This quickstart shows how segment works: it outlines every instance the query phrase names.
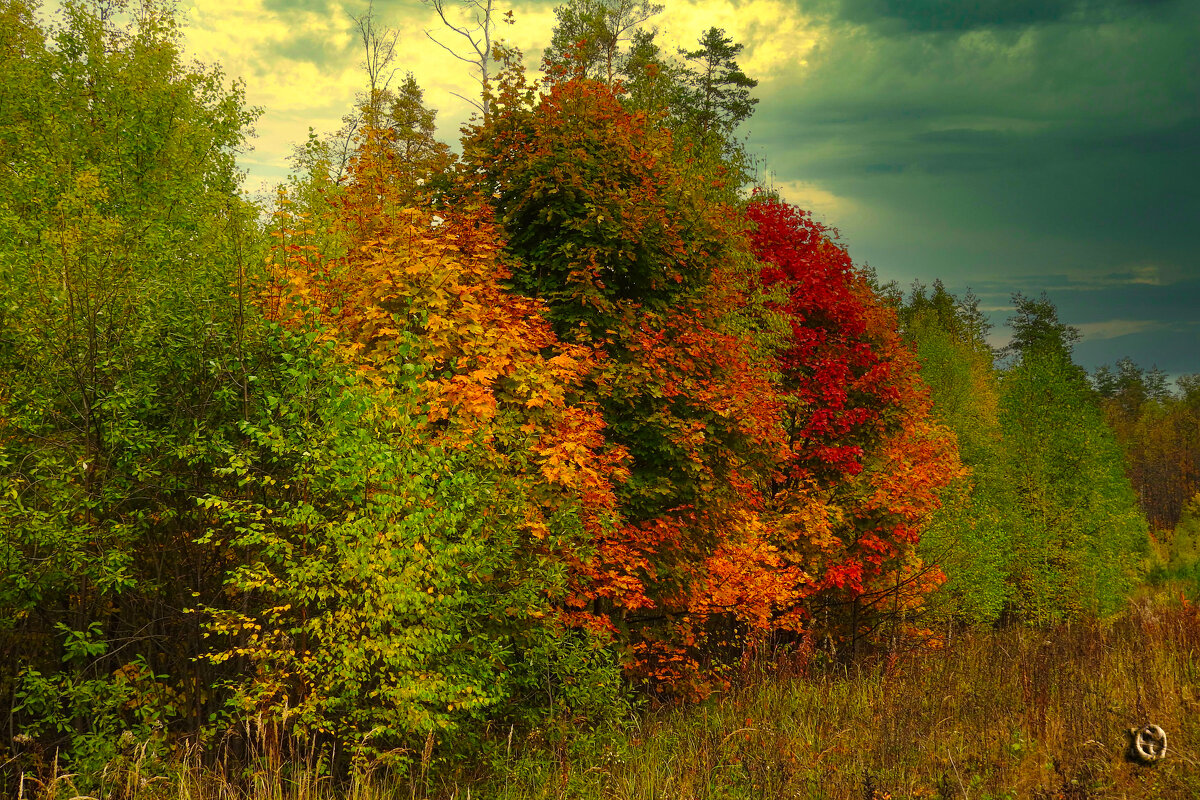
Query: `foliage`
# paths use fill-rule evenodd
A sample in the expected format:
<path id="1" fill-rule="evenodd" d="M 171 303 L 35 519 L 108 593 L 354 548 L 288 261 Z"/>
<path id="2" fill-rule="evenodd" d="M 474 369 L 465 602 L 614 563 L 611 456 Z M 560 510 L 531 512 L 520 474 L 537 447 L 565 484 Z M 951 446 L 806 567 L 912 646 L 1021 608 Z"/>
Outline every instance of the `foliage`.
<path id="1" fill-rule="evenodd" d="M 549 74 L 605 81 L 611 84 L 621 71 L 628 56 L 620 52 L 621 43 L 642 33 L 639 26 L 663 11 L 663 6 L 644 0 L 573 0 L 554 9 L 556 21 L 550 45 L 543 52 L 543 66 Z"/>
<path id="2" fill-rule="evenodd" d="M 1194 391 L 1189 394 L 1189 387 L 1194 389 L 1196 376 L 1181 376 L 1178 383 L 1180 391 L 1175 395 L 1169 390 L 1165 375 L 1157 369 L 1143 370 L 1130 359 L 1122 359 L 1117 363 L 1115 372 L 1105 365 L 1096 370 L 1093 380 L 1105 418 L 1121 445 L 1127 460 L 1126 470 L 1137 494 L 1139 503 L 1154 530 L 1161 532 L 1168 531 L 1178 523 L 1190 498 L 1200 490 L 1200 403 Z"/>
<path id="3" fill-rule="evenodd" d="M 1146 525 L 1124 472 L 1122 454 L 1094 402 L 1084 371 L 1069 360 L 1070 344 L 1078 335 L 1059 322 L 1049 301 L 1029 301 L 1017 296 L 1017 331 L 1025 323 L 1028 336 L 1018 336 L 1014 345 L 1021 360 L 1006 373 L 1001 383 L 1001 426 L 1004 436 L 1006 467 L 1019 502 L 1020 528 L 1014 540 L 1012 575 L 1014 605 L 1019 614 L 1036 621 L 1055 621 L 1085 612 L 1108 613 L 1116 609 L 1134 585 L 1141 557 L 1147 548 Z"/>
<path id="4" fill-rule="evenodd" d="M 939 559 L 950 576 L 943 613 L 972 622 L 993 622 L 1003 617 L 1043 623 L 1075 618 L 1084 613 L 1112 613 L 1124 602 L 1138 575 L 1146 547 L 1145 524 L 1122 472 L 1123 459 L 1097 408 L 1083 371 L 1070 360 L 1077 331 L 1061 323 L 1049 298 L 1031 299 L 1015 296 L 1014 340 L 1005 351 L 1015 360 L 1007 370 L 996 370 L 986 340 L 987 328 L 973 298 L 960 303 L 938 282 L 930 294 L 918 285 L 900 308 L 905 333 L 922 363 L 922 375 L 932 388 L 935 413 L 956 431 L 965 463 L 973 469 L 970 482 L 956 487 L 954 496 L 934 521 L 924 552 Z"/>
<path id="5" fill-rule="evenodd" d="M 312 233 L 282 205 L 273 282 L 261 299 L 269 316 L 326 342 L 381 394 L 373 412 L 362 409 L 320 423 L 319 430 L 338 456 L 353 454 L 348 475 L 363 483 L 338 486 L 335 506 L 271 518 L 283 528 L 262 573 L 243 569 L 236 582 L 239 592 L 272 594 L 271 611 L 251 622 L 265 631 L 258 652 L 225 651 L 223 655 L 251 655 L 266 666 L 241 692 L 245 698 L 261 698 L 275 718 L 293 719 L 311 732 L 332 733 L 348 749 L 424 762 L 435 738 L 446 755 L 475 733 L 466 723 L 502 715 L 608 718 L 626 707 L 611 658 L 602 651 L 606 636 L 594 629 L 568 633 L 571 574 L 589 561 L 595 540 L 607 529 L 614 500 L 608 480 L 622 473 L 623 451 L 606 445 L 597 411 L 572 399 L 582 375 L 590 371 L 590 350 L 558 343 L 538 303 L 508 294 L 496 282 L 506 274 L 486 207 L 445 212 L 436 223 L 431 211 L 413 207 L 397 172 L 409 166 L 386 132 L 366 126 L 347 178 L 329 213 L 346 250 L 327 257 L 308 244 Z M 295 445 L 320 464 L 317 446 L 307 440 Z M 280 654 L 272 643 L 282 636 L 289 642 Z"/>
<path id="6" fill-rule="evenodd" d="M 1008 604 L 1010 589 L 1008 584 L 1009 562 L 1016 523 L 1012 516 L 1016 506 L 1001 456 L 1003 448 L 999 419 L 999 380 L 994 368 L 992 352 L 986 341 L 988 328 L 972 297 L 960 302 L 937 281 L 928 295 L 924 286 L 914 286 L 906 302 L 898 309 L 904 335 L 921 365 L 921 378 L 930 389 L 934 415 L 955 432 L 963 462 L 972 471 L 969 478 L 956 484 L 947 492 L 945 506 L 936 516 L 922 543 L 922 552 L 941 566 L 948 575 L 940 611 L 974 623 L 995 623 Z"/>
<path id="7" fill-rule="evenodd" d="M 761 283 L 776 294 L 778 308 L 792 331 L 778 357 L 785 407 L 786 458 L 771 487 L 772 510 L 781 516 L 786 537 L 773 543 L 808 572 L 800 577 L 809 613 L 834 611 L 854 653 L 861 633 L 870 633 L 890 619 L 893 635 L 903 616 L 921 607 L 927 592 L 941 581 L 941 572 L 921 560 L 915 547 L 932 512 L 941 505 L 940 489 L 963 475 L 953 436 L 930 419 L 928 394 L 916 377 L 916 364 L 895 333 L 895 319 L 877 300 L 831 232 L 798 209 L 771 198 L 756 197 L 746 213 L 755 226 L 750 244 L 762 263 Z M 816 517 L 796 529 L 789 517 Z"/>
<path id="8" fill-rule="evenodd" d="M 746 159 L 733 133 L 754 107 L 733 40 L 714 27 L 680 61 L 663 55 L 642 24 L 658 7 L 630 2 L 564 5 L 543 89 L 526 81 L 515 50 L 480 52 L 486 112 L 466 133 L 461 160 L 434 138 L 434 116 L 412 76 L 392 90 L 385 76 L 397 38 L 359 17 L 370 86 L 336 137 L 309 135 L 269 222 L 239 196 L 234 158 L 254 113 L 217 70 L 182 64 L 175 12 L 155 4 L 65 2 L 55 25 L 42 27 L 30 5 L 8 0 L 0 19 L 0 503 L 0 694 L 10 705 L 3 764 L 53 781 L 73 769 L 77 792 L 135 794 L 143 773 L 182 753 L 183 739 L 255 780 L 302 762 L 340 777 L 377 770 L 408 778 L 413 795 L 439 777 L 505 759 L 515 739 L 566 758 L 613 747 L 633 710 L 631 682 L 659 695 L 700 697 L 725 686 L 755 652 L 789 647 L 803 667 L 887 649 L 891 666 L 914 641 L 938 642 L 925 614 L 939 585 L 947 616 L 990 623 L 1003 614 L 1044 623 L 1115 610 L 1131 586 L 1146 536 L 1119 454 L 1050 301 L 1018 298 L 1009 366 L 997 371 L 977 305 L 921 289 L 893 311 L 829 229 L 774 197 L 741 195 Z M 1173 469 L 1170 493 L 1189 487 L 1196 381 L 1182 380 L 1180 399 L 1129 361 L 1096 381 L 1140 482 Z M 1190 563 L 1191 509 L 1176 535 L 1176 566 Z M 1168 419 L 1175 450 L 1152 435 Z M 487 71 L 493 55 L 504 69 L 493 87 Z"/>
<path id="9" fill-rule="evenodd" d="M 631 639 L 634 659 L 647 675 L 669 682 L 692 680 L 703 645 L 705 620 L 716 613 L 756 615 L 753 610 L 712 602 L 706 588 L 729 580 L 707 570 L 744 563 L 730 555 L 758 549 L 755 476 L 772 464 L 778 431 L 769 373 L 754 341 L 738 330 L 737 314 L 749 265 L 727 208 L 714 204 L 675 156 L 669 132 L 623 106 L 611 86 L 584 80 L 559 81 L 539 100 L 520 93 L 519 77 L 508 80 L 510 103 L 497 103 L 495 116 L 467 143 L 467 159 L 495 189 L 497 214 L 508 233 L 507 251 L 516 258 L 511 284 L 523 293 L 544 299 L 558 335 L 598 354 L 583 395 L 603 411 L 609 438 L 629 451 L 630 477 L 615 487 L 624 524 L 599 543 L 597 568 L 588 573 L 579 598 Z"/>
<path id="10" fill-rule="evenodd" d="M 207 670 L 186 681 L 200 636 L 196 621 L 181 614 L 195 591 L 208 596 L 220 591 L 223 559 L 193 541 L 201 520 L 193 498 L 222 482 L 212 474 L 222 440 L 233 435 L 245 408 L 253 359 L 243 307 L 244 264 L 253 259 L 252 210 L 238 197 L 234 158 L 253 113 L 245 108 L 240 85 L 227 88 L 220 71 L 184 65 L 174 18 L 165 8 L 149 2 L 122 25 L 119 5 L 67 2 L 47 29 L 23 3 L 3 4 L 0 82 L 0 283 L 0 590 L 0 694 L 12 703 L 6 739 L 28 729 L 46 755 L 61 746 L 66 763 L 98 775 L 111 730 L 144 730 L 146 720 L 195 731 L 215 705 Z"/>
<path id="11" fill-rule="evenodd" d="M 1185 507 L 1180 520 L 1170 535 L 1167 558 L 1153 577 L 1160 579 L 1165 578 L 1181 578 L 1190 584 L 1190 592 L 1194 597 L 1200 593 L 1200 492 Z"/>

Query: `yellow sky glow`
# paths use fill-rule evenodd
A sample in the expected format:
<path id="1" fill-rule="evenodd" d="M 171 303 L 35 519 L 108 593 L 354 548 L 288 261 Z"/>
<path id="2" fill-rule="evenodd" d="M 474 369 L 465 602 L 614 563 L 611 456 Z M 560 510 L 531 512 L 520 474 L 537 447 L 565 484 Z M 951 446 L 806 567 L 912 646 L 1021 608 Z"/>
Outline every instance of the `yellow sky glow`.
<path id="1" fill-rule="evenodd" d="M 291 11 L 285 17 L 266 8 L 262 0 L 194 0 L 183 7 L 187 17 L 186 44 L 190 54 L 204 62 L 221 64 L 228 76 L 245 79 L 248 102 L 265 110 L 257 124 L 253 150 L 240 159 L 250 174 L 246 185 L 252 192 L 274 183 L 287 174 L 287 159 L 294 145 L 305 140 L 310 126 L 320 134 L 336 130 L 365 82 L 353 16 L 362 12 L 361 3 L 331 5 L 332 14 Z M 821 39 L 821 27 L 781 0 L 756 0 L 749 2 L 677 0 L 651 22 L 659 28 L 662 47 L 691 46 L 707 27 L 720 27 L 745 46 L 739 61 L 745 72 L 765 84 L 773 80 L 794 80 Z M 461 44 L 441 26 L 431 7 L 399 16 L 382 4 L 376 7 L 382 22 L 399 32 L 399 55 L 396 62 L 400 75 L 410 70 L 426 93 L 426 103 L 439 110 L 439 138 L 454 143 L 460 125 L 471 116 L 471 106 L 456 95 L 473 96 L 478 90 L 468 67 L 428 39 L 427 29 L 453 47 Z M 499 35 L 525 52 L 529 68 L 535 68 L 550 38 L 555 16 L 549 5 L 512 3 L 515 25 L 501 27 Z M 332 60 L 306 56 L 298 42 L 320 43 L 346 56 Z M 830 206 L 832 195 L 808 184 L 804 192 Z"/>

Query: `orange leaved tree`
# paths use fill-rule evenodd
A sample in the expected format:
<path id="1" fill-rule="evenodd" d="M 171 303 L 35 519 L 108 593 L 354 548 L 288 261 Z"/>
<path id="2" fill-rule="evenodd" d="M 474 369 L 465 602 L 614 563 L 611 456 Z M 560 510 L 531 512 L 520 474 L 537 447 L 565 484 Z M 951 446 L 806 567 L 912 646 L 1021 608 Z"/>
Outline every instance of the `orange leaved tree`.
<path id="1" fill-rule="evenodd" d="M 216 610 L 214 629 L 231 644 L 215 659 L 244 658 L 255 663 L 238 688 L 246 708 L 301 724 L 313 735 L 332 735 L 352 752 L 425 759 L 472 735 L 471 722 L 500 715 L 583 714 L 604 720 L 626 708 L 607 632 L 573 625 L 573 576 L 591 567 L 599 543 L 616 524 L 612 481 L 625 475 L 625 452 L 606 441 L 599 407 L 581 397 L 581 385 L 597 373 L 592 348 L 560 341 L 545 318 L 545 304 L 502 288 L 508 269 L 490 208 L 469 196 L 436 214 L 413 190 L 388 131 L 367 127 L 342 185 L 321 218 L 335 229 L 318 240 L 308 222 L 281 205 L 271 280 L 260 296 L 267 317 L 354 372 L 358 419 L 338 422 L 346 448 L 306 455 L 352 499 L 333 504 L 305 496 L 296 501 L 310 510 L 247 541 L 252 563 L 231 582 L 231 591 L 248 599 L 250 611 Z M 247 642 L 239 630 L 262 630 Z"/>

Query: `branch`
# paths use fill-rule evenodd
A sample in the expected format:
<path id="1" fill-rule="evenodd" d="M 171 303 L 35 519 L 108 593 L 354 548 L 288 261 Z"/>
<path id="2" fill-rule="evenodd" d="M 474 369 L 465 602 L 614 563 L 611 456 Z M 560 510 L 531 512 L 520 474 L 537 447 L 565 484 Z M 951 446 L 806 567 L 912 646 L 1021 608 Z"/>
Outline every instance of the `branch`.
<path id="1" fill-rule="evenodd" d="M 453 56 L 461 61 L 473 65 L 477 65 L 476 61 L 460 55 L 451 48 L 433 37 L 429 31 L 425 31 L 428 38 L 436 44 L 441 47 Z"/>

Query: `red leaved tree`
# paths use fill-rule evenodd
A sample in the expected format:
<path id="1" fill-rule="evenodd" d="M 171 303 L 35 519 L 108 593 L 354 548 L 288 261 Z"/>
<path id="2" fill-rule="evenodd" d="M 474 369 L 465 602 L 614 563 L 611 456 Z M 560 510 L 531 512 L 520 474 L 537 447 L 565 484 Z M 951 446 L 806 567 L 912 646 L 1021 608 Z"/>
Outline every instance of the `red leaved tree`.
<path id="1" fill-rule="evenodd" d="M 806 583 L 793 614 L 802 617 L 819 612 L 856 651 L 859 640 L 889 622 L 893 633 L 942 577 L 936 567 L 922 563 L 914 548 L 931 513 L 940 506 L 939 491 L 963 473 L 953 433 L 931 421 L 928 393 L 918 379 L 915 359 L 901 344 L 893 314 L 878 301 L 866 280 L 830 231 L 803 211 L 775 199 L 756 196 L 748 206 L 747 216 L 754 227 L 750 245 L 762 263 L 761 280 L 790 324 L 790 337 L 778 357 L 783 392 L 788 456 L 772 487 L 771 511 L 778 515 L 776 542 L 790 563 L 805 566 Z M 791 518 L 798 513 L 809 521 L 799 526 Z"/>

